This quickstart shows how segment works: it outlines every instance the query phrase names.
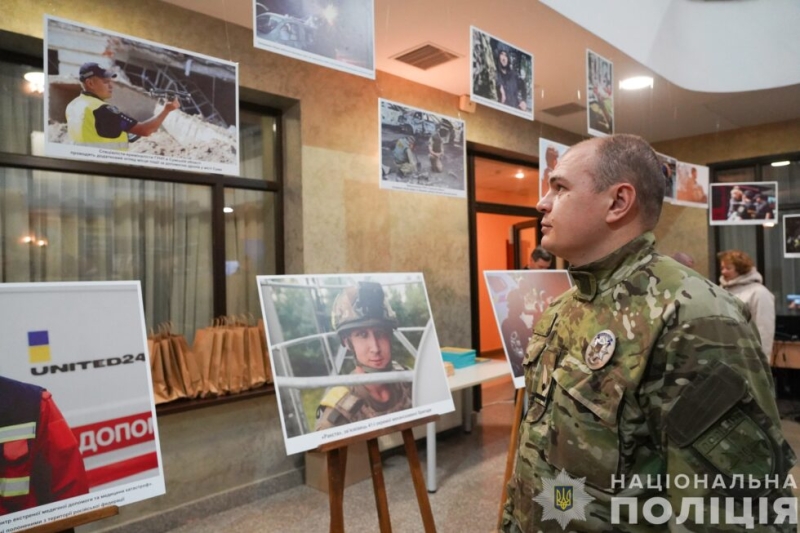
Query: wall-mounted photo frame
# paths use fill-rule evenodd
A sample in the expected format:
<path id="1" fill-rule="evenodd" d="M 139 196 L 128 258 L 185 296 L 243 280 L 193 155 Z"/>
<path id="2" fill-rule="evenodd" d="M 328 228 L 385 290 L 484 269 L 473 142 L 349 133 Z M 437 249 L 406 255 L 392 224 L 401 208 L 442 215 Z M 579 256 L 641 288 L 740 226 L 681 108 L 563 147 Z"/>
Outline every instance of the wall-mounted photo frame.
<path id="1" fill-rule="evenodd" d="M 462 120 L 379 98 L 379 109 L 381 160 L 379 181 L 381 189 L 416 192 L 461 198 L 466 198 L 466 157 L 465 124 Z"/>
<path id="2" fill-rule="evenodd" d="M 534 104 L 533 95 L 534 79 L 533 75 L 534 61 L 533 55 L 475 27 L 470 27 L 470 47 L 472 58 L 470 63 L 471 89 L 470 98 L 475 102 L 530 120 L 534 120 Z"/>
<path id="3" fill-rule="evenodd" d="M 678 161 L 676 171 L 675 193 L 673 203 L 679 205 L 702 208 L 708 208 L 709 167 L 682 162 Z"/>
<path id="4" fill-rule="evenodd" d="M 785 258 L 800 258 L 800 215 L 784 215 L 783 218 L 784 255 Z"/>
<path id="5" fill-rule="evenodd" d="M 526 349 L 534 327 L 539 318 L 552 301 L 573 286 L 567 270 L 514 270 L 512 271 L 484 271 L 485 281 L 490 294 L 493 310 L 513 379 L 515 388 L 523 388 L 525 384 L 524 370 L 522 364 Z"/>
<path id="6" fill-rule="evenodd" d="M 549 180 L 550 174 L 555 168 L 559 160 L 566 152 L 570 146 L 559 143 L 540 137 L 539 140 L 539 199 L 543 198 L 549 191 Z"/>
<path id="7" fill-rule="evenodd" d="M 326 443 L 436 414 L 444 414 L 454 409 L 422 273 L 378 274 L 345 274 L 302 276 L 261 276 L 257 278 L 287 454 L 310 450 Z"/>
<path id="8" fill-rule="evenodd" d="M 47 59 L 44 104 L 45 155 L 61 158 L 237 176 L 240 171 L 238 73 L 238 64 L 126 35 L 45 15 L 44 55 Z"/>
<path id="9" fill-rule="evenodd" d="M 587 127 L 589 135 L 598 136 L 607 136 L 613 134 L 615 125 L 614 118 L 614 85 L 613 62 L 588 49 L 586 50 L 587 63 L 586 69 L 587 83 L 586 93 L 587 99 Z"/>
<path id="10" fill-rule="evenodd" d="M 665 189 L 664 201 L 670 203 L 675 203 L 675 197 L 677 173 L 677 166 L 678 162 L 675 158 L 656 152 L 666 184 Z"/>
<path id="11" fill-rule="evenodd" d="M 710 225 L 761 225 L 768 223 L 777 224 L 779 214 L 778 203 L 778 182 L 740 182 L 736 183 L 711 183 L 709 221 Z"/>
<path id="12" fill-rule="evenodd" d="M 333 2 L 326 0 L 254 0 L 253 9 L 254 46 L 275 53 L 375 80 L 374 23 L 374 0 L 348 0 L 344 2 Z"/>

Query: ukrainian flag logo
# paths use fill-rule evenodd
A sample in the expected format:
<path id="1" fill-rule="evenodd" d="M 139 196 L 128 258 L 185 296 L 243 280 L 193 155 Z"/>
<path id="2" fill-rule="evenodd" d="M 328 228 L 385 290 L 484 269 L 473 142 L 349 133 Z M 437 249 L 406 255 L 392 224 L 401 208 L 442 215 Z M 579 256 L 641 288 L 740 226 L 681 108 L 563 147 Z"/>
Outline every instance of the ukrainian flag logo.
<path id="1" fill-rule="evenodd" d="M 50 362 L 51 358 L 49 343 L 49 335 L 47 330 L 42 331 L 32 331 L 28 332 L 29 358 L 30 364 Z"/>

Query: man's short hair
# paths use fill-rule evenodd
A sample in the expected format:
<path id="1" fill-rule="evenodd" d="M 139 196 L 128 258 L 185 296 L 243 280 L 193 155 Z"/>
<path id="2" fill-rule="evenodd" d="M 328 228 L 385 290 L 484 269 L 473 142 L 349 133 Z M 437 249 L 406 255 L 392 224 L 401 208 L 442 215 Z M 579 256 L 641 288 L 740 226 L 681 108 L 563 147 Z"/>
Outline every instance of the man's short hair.
<path id="1" fill-rule="evenodd" d="M 634 188 L 641 213 L 640 219 L 647 230 L 653 229 L 657 224 L 662 208 L 666 187 L 666 180 L 655 152 L 649 144 L 639 136 L 628 134 L 618 134 L 600 139 L 597 149 L 594 169 L 595 191 L 601 192 L 618 183 L 630 183 Z"/>
<path id="2" fill-rule="evenodd" d="M 544 260 L 545 261 L 551 262 L 553 258 L 552 254 L 544 249 L 540 246 L 537 246 L 532 252 L 530 257 L 532 261 Z"/>

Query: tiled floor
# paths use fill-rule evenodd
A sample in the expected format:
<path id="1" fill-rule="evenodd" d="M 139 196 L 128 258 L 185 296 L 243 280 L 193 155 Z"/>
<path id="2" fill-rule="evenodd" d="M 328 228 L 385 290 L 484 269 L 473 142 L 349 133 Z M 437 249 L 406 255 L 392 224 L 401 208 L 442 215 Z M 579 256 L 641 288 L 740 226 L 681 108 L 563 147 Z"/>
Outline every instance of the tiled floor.
<path id="1" fill-rule="evenodd" d="M 438 532 L 470 533 L 495 531 L 513 411 L 514 388 L 509 380 L 499 380 L 483 386 L 484 408 L 477 418 L 474 429 L 469 435 L 456 431 L 439 439 L 437 474 L 439 482 L 439 491 L 429 496 Z M 168 533 L 328 532 L 329 518 L 327 494 L 305 486 L 300 486 L 265 499 L 212 516 L 201 521 L 187 524 Z M 389 456 L 384 462 L 384 473 L 393 531 L 397 533 L 418 533 L 423 529 L 405 455 Z M 349 533 L 373 533 L 380 531 L 371 481 L 365 480 L 345 489 L 344 498 L 345 529 Z M 800 456 L 800 424 L 787 418 L 784 422 L 784 432 L 795 450 Z M 800 404 L 794 406 L 782 403 L 782 413 L 800 413 Z M 800 479 L 800 466 L 793 470 L 796 479 Z M 419 451 L 424 470 L 424 445 Z"/>

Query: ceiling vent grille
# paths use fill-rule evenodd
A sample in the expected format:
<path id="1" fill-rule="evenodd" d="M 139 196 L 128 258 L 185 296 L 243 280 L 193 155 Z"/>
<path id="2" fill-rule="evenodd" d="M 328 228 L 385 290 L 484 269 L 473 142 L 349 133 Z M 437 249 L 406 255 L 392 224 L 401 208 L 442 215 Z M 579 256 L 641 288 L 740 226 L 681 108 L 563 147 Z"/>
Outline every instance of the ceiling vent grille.
<path id="1" fill-rule="evenodd" d="M 579 112 L 583 112 L 586 108 L 580 104 L 574 103 L 568 103 L 548 108 L 541 111 L 556 117 L 559 117 Z"/>
<path id="2" fill-rule="evenodd" d="M 437 45 L 427 43 L 395 56 L 392 58 L 421 69 L 426 70 L 453 60 L 459 57 L 457 54 L 445 50 Z"/>

